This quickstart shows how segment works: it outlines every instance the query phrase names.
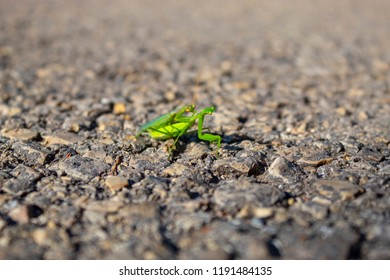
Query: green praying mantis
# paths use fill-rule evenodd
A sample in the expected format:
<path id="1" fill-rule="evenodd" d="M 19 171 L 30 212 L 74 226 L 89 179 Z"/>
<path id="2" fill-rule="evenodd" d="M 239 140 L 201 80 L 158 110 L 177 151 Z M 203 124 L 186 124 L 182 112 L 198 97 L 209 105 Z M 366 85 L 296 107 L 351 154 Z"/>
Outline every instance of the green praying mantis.
<path id="1" fill-rule="evenodd" d="M 139 137 L 143 132 L 148 132 L 151 137 L 158 140 L 176 139 L 169 150 L 169 158 L 171 155 L 179 138 L 187 132 L 195 123 L 198 119 L 198 138 L 202 140 L 217 143 L 217 154 L 221 145 L 221 136 L 202 132 L 204 130 L 203 125 L 205 115 L 211 115 L 215 111 L 215 107 L 208 107 L 198 112 L 195 109 L 195 105 L 186 105 L 176 110 L 158 117 L 143 125 L 141 127 L 135 138 Z"/>

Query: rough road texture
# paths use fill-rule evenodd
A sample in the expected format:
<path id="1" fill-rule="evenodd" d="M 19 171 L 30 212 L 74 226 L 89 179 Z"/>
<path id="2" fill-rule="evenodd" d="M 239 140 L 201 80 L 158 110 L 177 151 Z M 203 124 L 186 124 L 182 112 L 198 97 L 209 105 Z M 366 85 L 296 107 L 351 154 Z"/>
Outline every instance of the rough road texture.
<path id="1" fill-rule="evenodd" d="M 270 259 L 390 259 L 390 1 L 380 1 L 277 1 L 94 1 L 20 1 L 16 4 L 1 0 L 0 8 L 0 259 Z M 222 147 L 217 157 L 215 144 L 199 141 L 196 134 L 190 133 L 181 138 L 170 162 L 167 151 L 172 141 L 160 142 L 143 136 L 135 140 L 133 136 L 144 122 L 194 101 L 199 109 L 214 105 L 217 111 L 204 119 L 211 132 L 222 136 Z"/>

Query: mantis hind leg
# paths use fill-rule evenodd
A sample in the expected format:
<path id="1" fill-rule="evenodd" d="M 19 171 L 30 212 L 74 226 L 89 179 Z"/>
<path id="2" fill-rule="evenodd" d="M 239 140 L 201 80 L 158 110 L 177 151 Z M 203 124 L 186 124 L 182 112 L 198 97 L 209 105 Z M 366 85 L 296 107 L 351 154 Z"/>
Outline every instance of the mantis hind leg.
<path id="1" fill-rule="evenodd" d="M 172 151 L 174 150 L 179 139 L 188 129 L 190 126 L 189 124 L 182 128 L 179 128 L 174 125 L 170 126 L 167 126 L 171 129 L 167 129 L 167 127 L 165 127 L 157 129 L 150 129 L 150 130 L 163 134 L 167 136 L 166 139 L 175 139 L 173 144 L 172 144 L 170 148 L 168 148 L 169 153 L 169 157 L 170 159 L 172 155 Z"/>
<path id="2" fill-rule="evenodd" d="M 183 134 L 187 132 L 188 129 L 192 126 L 193 122 L 189 122 L 187 126 L 183 128 L 176 138 L 169 152 L 169 156 L 171 157 L 172 151 L 176 146 L 176 144 L 179 139 Z"/>

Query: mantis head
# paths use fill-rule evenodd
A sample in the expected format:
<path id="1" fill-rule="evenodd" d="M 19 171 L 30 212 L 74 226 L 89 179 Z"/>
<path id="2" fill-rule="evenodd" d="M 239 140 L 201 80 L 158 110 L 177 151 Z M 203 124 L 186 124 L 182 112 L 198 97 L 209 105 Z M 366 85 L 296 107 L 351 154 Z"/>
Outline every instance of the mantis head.
<path id="1" fill-rule="evenodd" d="M 215 111 L 215 107 L 208 107 L 204 109 L 199 113 L 202 114 L 210 114 L 210 115 Z"/>
<path id="2" fill-rule="evenodd" d="M 186 107 L 186 112 L 192 112 L 192 114 L 195 110 L 195 105 L 193 104 Z"/>

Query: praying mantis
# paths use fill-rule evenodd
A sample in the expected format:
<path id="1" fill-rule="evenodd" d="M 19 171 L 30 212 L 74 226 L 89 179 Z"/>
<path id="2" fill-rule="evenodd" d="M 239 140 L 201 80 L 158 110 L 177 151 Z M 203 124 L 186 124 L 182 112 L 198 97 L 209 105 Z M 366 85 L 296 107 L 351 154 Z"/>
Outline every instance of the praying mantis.
<path id="1" fill-rule="evenodd" d="M 205 141 L 217 143 L 217 154 L 221 145 L 221 136 L 208 133 L 203 133 L 203 124 L 205 115 L 211 115 L 215 111 L 215 107 L 208 107 L 198 112 L 195 109 L 195 104 L 183 106 L 176 110 L 158 117 L 142 125 L 135 137 L 139 137 L 143 132 L 148 132 L 151 137 L 158 140 L 176 139 L 169 150 L 169 158 L 171 155 L 179 138 L 187 132 L 195 123 L 198 119 L 198 138 Z"/>

